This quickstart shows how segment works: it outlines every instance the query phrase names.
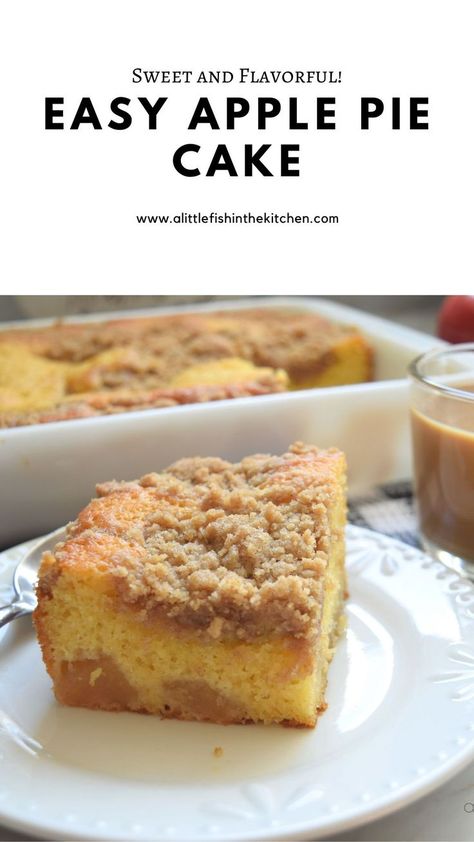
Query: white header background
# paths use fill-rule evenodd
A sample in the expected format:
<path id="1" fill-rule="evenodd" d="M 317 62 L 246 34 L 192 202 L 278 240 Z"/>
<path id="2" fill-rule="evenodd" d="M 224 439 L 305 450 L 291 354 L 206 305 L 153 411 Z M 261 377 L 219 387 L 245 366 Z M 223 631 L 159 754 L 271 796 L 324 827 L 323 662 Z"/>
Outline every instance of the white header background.
<path id="1" fill-rule="evenodd" d="M 2 4 L 0 37 L 2 73 L 1 122 L 2 165 L 0 262 L 3 293 L 10 293 L 351 293 L 472 292 L 473 168 L 473 103 L 472 2 L 411 0 L 407 2 L 312 2 L 268 0 L 152 2 L 20 0 Z M 227 176 L 183 178 L 172 167 L 172 152 L 183 143 L 201 144 L 200 164 L 205 168 L 217 143 L 227 143 L 240 173 L 245 143 L 300 143 L 300 178 Z M 342 70 L 342 85 L 174 85 L 132 84 L 133 67 L 168 70 L 309 69 Z M 338 214 L 339 225 L 139 225 L 135 215 L 185 212 Z M 242 96 L 252 100 L 251 112 L 234 131 L 186 130 L 198 97 L 208 96 L 219 119 L 224 116 L 225 96 Z M 82 96 L 91 96 L 104 129 L 98 132 L 86 125 L 75 131 L 44 131 L 44 97 L 64 96 L 65 125 L 70 124 Z M 169 98 L 158 118 L 158 131 L 148 131 L 145 111 L 134 101 L 132 127 L 125 131 L 108 130 L 109 102 L 116 96 Z M 257 131 L 254 104 L 258 96 L 276 96 L 282 103 L 282 113 L 265 132 Z M 336 96 L 336 132 L 313 129 L 316 96 Z M 360 131 L 360 96 L 378 96 L 387 102 L 386 114 L 368 131 Z M 408 131 L 408 97 L 429 96 L 429 131 Z M 310 122 L 309 131 L 287 131 L 288 97 L 300 98 L 301 118 Z M 390 97 L 402 97 L 402 130 L 390 130 Z"/>

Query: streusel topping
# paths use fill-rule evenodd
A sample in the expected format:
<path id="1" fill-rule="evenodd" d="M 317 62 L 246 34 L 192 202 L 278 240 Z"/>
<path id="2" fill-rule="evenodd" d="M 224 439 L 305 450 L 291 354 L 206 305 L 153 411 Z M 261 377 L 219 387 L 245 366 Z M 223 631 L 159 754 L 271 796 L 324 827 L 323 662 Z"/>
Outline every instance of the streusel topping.
<path id="1" fill-rule="evenodd" d="M 344 456 L 339 452 L 296 443 L 283 456 L 251 455 L 235 465 L 218 458 L 184 458 L 161 473 L 151 473 L 134 482 L 107 482 L 97 487 L 99 497 L 91 502 L 69 528 L 68 540 L 58 546 L 47 567 L 55 578 L 65 567 L 94 568 L 94 572 L 113 578 L 118 600 L 141 613 L 144 622 L 162 617 L 215 638 L 230 637 L 249 639 L 273 632 L 306 637 L 318 630 L 323 592 L 322 579 L 327 563 L 331 537 L 327 510 L 334 502 L 344 480 Z"/>
<path id="2" fill-rule="evenodd" d="M 61 323 L 38 329 L 13 329 L 0 332 L 0 428 L 42 423 L 197 402 L 271 393 L 293 388 L 307 388 L 315 378 L 338 361 L 337 349 L 347 340 L 361 341 L 365 349 L 367 376 L 371 380 L 371 351 L 356 329 L 335 324 L 315 313 L 272 308 L 205 313 L 186 313 L 88 323 Z M 221 379 L 208 376 L 213 367 L 220 373 Z M 32 384 L 25 389 L 25 379 Z"/>

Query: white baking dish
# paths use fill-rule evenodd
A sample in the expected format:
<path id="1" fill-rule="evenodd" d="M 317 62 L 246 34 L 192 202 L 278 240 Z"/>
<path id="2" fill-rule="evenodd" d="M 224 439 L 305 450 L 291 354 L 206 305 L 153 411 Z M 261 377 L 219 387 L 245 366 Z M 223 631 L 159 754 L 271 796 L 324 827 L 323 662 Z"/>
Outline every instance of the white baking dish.
<path id="1" fill-rule="evenodd" d="M 346 452 L 349 464 L 350 490 L 352 494 L 365 492 L 371 485 L 410 476 L 410 456 L 408 418 L 408 385 L 404 378 L 407 365 L 414 356 L 441 343 L 434 338 L 323 299 L 277 298 L 233 301 L 187 307 L 188 310 L 234 309 L 252 306 L 289 306 L 319 312 L 340 323 L 357 325 L 372 342 L 376 356 L 376 382 L 185 406 L 126 413 L 111 416 L 60 422 L 0 431 L 0 546 L 6 546 L 50 530 L 71 519 L 93 494 L 96 482 L 113 478 L 128 479 L 162 467 L 185 455 L 218 455 L 233 460 L 253 452 L 281 452 L 292 440 L 301 439 L 323 446 L 338 446 Z M 70 320 L 94 320 L 171 312 L 178 308 L 162 308 L 154 311 L 100 314 Z M 36 321 L 17 324 L 24 327 L 48 323 Z"/>

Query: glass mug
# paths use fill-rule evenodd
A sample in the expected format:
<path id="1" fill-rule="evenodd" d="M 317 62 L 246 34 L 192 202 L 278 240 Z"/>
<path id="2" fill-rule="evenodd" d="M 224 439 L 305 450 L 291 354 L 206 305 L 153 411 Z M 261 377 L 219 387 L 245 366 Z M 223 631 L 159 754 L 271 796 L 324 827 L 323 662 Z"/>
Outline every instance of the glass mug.
<path id="1" fill-rule="evenodd" d="M 411 415 L 415 488 L 421 537 L 426 550 L 445 564 L 474 578 L 474 342 L 434 350 L 419 356 L 409 367 L 411 382 Z"/>

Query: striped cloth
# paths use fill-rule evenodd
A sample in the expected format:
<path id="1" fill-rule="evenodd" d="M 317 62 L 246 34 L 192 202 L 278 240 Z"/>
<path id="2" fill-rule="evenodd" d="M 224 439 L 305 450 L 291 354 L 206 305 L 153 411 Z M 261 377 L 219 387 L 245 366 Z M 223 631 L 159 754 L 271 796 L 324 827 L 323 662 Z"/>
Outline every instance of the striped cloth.
<path id="1" fill-rule="evenodd" d="M 415 547 L 421 547 L 418 532 L 418 526 L 416 517 L 411 483 L 407 481 L 394 483 L 373 489 L 366 496 L 357 498 L 349 501 L 348 519 L 350 523 L 374 530 L 398 539 Z"/>

